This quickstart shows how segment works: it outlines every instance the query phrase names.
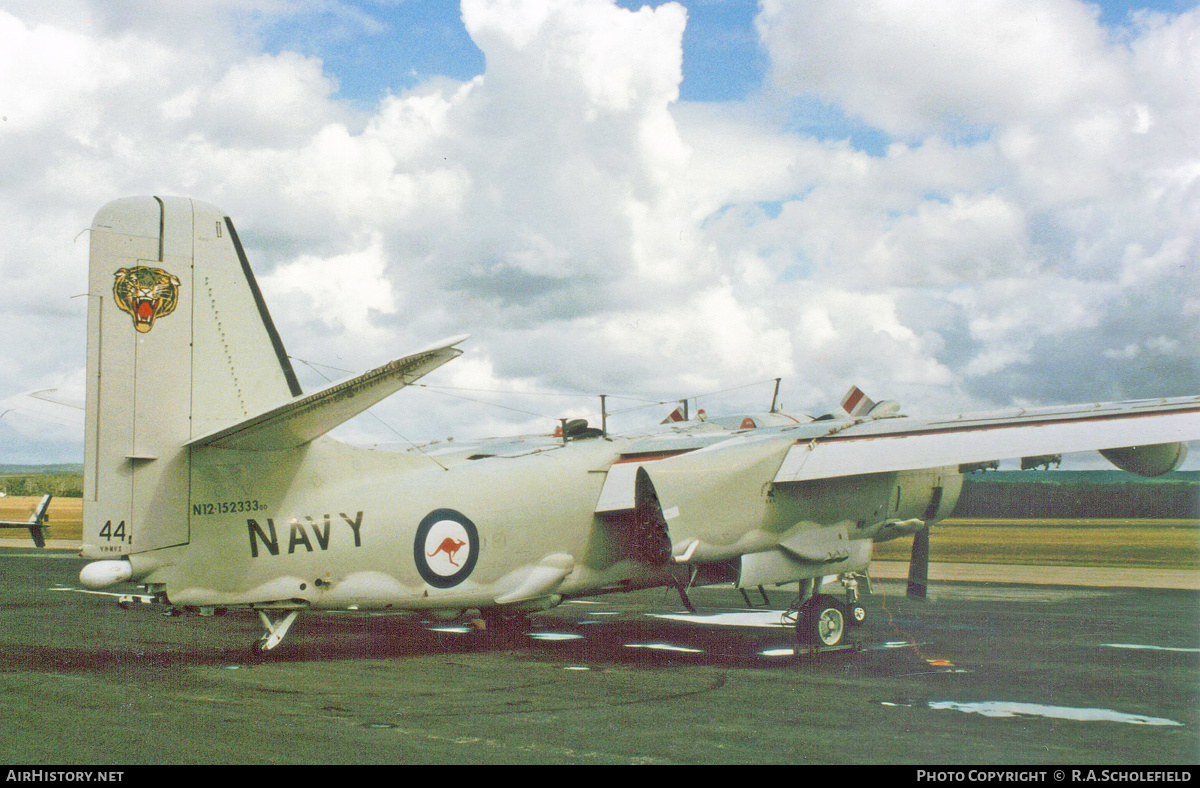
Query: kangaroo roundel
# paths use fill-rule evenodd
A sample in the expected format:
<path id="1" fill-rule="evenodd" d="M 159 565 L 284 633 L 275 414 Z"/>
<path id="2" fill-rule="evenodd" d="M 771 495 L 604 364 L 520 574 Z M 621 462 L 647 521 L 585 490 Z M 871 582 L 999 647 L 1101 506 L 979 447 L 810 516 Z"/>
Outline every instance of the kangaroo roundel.
<path id="1" fill-rule="evenodd" d="M 479 549 L 479 543 L 477 529 L 470 519 L 459 512 L 449 509 L 438 509 L 428 514 L 421 522 L 416 533 L 414 543 L 414 560 L 421 577 L 432 586 L 439 588 L 448 588 L 458 585 L 470 575 L 475 565 Z"/>

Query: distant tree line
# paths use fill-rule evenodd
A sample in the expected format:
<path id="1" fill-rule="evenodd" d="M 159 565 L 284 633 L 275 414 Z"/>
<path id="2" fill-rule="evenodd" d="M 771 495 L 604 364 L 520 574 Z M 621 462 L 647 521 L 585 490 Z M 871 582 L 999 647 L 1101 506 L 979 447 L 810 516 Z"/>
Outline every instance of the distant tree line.
<path id="1" fill-rule="evenodd" d="M 1200 519 L 1200 474 L 1178 473 L 1151 480 L 1119 473 L 1050 471 L 1042 473 L 1022 472 L 988 472 L 967 474 L 954 516 L 961 517 L 1045 518 L 1167 518 Z"/>
<path id="2" fill-rule="evenodd" d="M 1028 471 L 1024 472 L 983 472 L 966 475 L 954 517 L 1055 518 L 1165 518 L 1200 519 L 1200 473 L 1175 473 L 1156 479 L 1145 479 L 1118 472 Z M 0 475 L 0 490 L 11 496 L 40 496 L 48 493 L 62 497 L 82 497 L 82 472 Z"/>
<path id="3" fill-rule="evenodd" d="M 0 476 L 0 490 L 11 496 L 38 496 L 50 494 L 60 497 L 82 497 L 82 473 L 40 473 L 38 474 L 20 474 Z"/>

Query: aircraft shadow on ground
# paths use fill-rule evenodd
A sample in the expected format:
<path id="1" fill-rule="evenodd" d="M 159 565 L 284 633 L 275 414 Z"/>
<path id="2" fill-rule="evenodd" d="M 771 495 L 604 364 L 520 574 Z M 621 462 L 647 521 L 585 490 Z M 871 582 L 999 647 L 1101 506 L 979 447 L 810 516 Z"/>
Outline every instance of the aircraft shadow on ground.
<path id="1" fill-rule="evenodd" d="M 847 640 L 863 650 L 789 654 L 796 646 L 794 630 L 784 627 L 769 628 L 715 626 L 628 614 L 600 619 L 569 619 L 544 613 L 521 623 L 481 627 L 478 621 L 437 623 L 387 616 L 303 614 L 281 646 L 266 655 L 255 655 L 251 647 L 261 631 L 256 617 L 242 612 L 208 618 L 189 616 L 169 618 L 136 609 L 102 614 L 88 642 L 69 645 L 29 643 L 9 650 L 3 670 L 78 673 L 143 673 L 152 676 L 186 667 L 263 663 L 307 663 L 338 660 L 401 660 L 443 655 L 505 653 L 524 660 L 561 662 L 572 665 L 784 667 L 807 666 L 870 673 L 895 671 L 897 657 L 918 665 L 919 659 L 877 649 L 878 634 L 856 629 Z"/>

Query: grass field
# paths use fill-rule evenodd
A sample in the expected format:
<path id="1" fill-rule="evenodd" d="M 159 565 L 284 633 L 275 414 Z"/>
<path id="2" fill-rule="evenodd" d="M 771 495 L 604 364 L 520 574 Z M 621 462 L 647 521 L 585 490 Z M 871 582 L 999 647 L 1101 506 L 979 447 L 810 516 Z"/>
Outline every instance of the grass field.
<path id="1" fill-rule="evenodd" d="M 988 519 L 948 519 L 934 527 L 931 540 L 931 560 L 945 562 L 1023 564 L 1170 569 L 1200 569 L 1200 520 L 1037 519 Z M 53 498 L 49 511 L 48 539 L 81 540 L 82 498 Z M 25 521 L 38 501 L 39 497 L 0 497 L 0 520 Z M 912 540 L 903 538 L 875 546 L 875 559 L 908 561 Z M 10 530 L 0 535 L 19 538 L 20 531 Z"/>
<path id="2" fill-rule="evenodd" d="M 990 519 L 948 519 L 934 526 L 930 542 L 930 559 L 936 562 L 988 563 L 1168 569 L 1200 569 L 1200 520 L 1034 519 Z M 874 557 L 881 560 L 908 561 L 911 549 L 911 539 L 903 538 L 875 546 Z"/>

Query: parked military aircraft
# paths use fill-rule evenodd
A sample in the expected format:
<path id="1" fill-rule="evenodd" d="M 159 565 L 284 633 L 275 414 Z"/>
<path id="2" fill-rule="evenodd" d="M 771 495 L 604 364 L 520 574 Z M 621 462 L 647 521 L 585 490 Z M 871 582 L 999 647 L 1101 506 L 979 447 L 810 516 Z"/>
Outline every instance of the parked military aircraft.
<path id="1" fill-rule="evenodd" d="M 915 534 L 910 588 L 923 593 L 929 527 L 954 509 L 965 468 L 997 460 L 1096 449 L 1121 468 L 1151 476 L 1179 467 L 1187 440 L 1200 438 L 1200 397 L 1054 407 L 930 418 L 905 418 L 895 402 L 873 403 L 855 388 L 847 397 L 844 417 L 793 417 L 774 411 L 719 418 L 685 418 L 621 437 L 580 423 L 566 424 L 561 434 L 442 445 L 441 449 L 384 451 L 352 447 L 326 436 L 331 429 L 461 354 L 465 336 L 451 337 L 314 393 L 302 394 L 230 218 L 214 206 L 183 198 L 137 197 L 112 202 L 99 211 L 92 225 L 88 325 L 83 556 L 96 559 L 81 571 L 81 582 L 92 589 L 131 580 L 179 609 L 246 608 L 258 611 L 264 627 L 258 650 L 277 647 L 301 610 L 409 610 L 449 616 L 469 609 L 489 614 L 546 609 L 567 599 L 658 586 L 728 583 L 744 588 L 799 583 L 805 598 L 797 626 L 805 640 L 833 647 L 862 615 L 856 590 L 877 542 Z M 845 581 L 846 601 L 820 591 L 819 578 L 834 575 Z"/>
<path id="2" fill-rule="evenodd" d="M 53 495 L 45 494 L 33 511 L 26 522 L 12 521 L 0 521 L 0 529 L 15 528 L 21 528 L 28 529 L 31 537 L 37 547 L 41 548 L 45 546 L 45 523 L 48 518 L 47 511 Z"/>

